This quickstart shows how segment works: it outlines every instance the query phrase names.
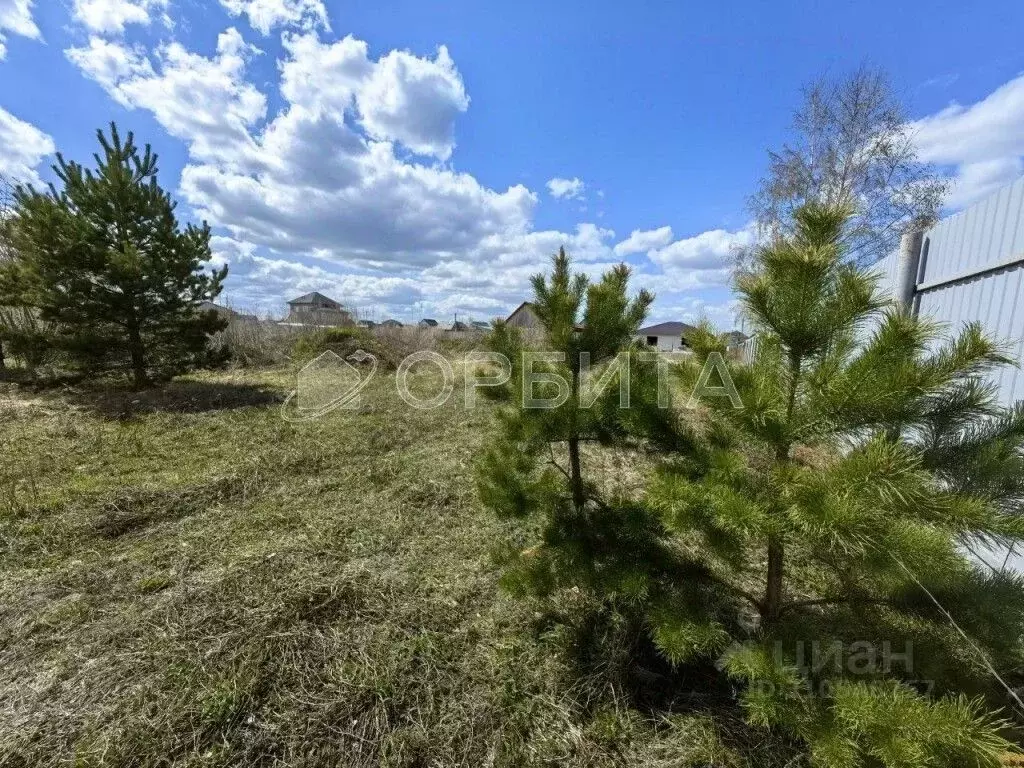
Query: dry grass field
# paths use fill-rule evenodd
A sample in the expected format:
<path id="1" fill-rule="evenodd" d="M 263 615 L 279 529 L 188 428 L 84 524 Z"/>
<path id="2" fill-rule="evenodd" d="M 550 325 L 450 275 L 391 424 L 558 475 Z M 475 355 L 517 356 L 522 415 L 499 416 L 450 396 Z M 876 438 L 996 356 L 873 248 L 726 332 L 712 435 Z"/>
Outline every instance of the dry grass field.
<path id="1" fill-rule="evenodd" d="M 493 418 L 485 404 L 468 412 L 456 396 L 440 410 L 416 411 L 398 400 L 391 377 L 379 376 L 363 393 L 362 406 L 299 425 L 282 420 L 279 405 L 295 379 L 291 369 L 196 374 L 142 394 L 75 388 L 37 391 L 0 384 L 0 408 L 0 765 L 151 766 L 163 765 L 442 766 L 670 766 L 797 765 L 789 751 L 767 743 L 718 711 L 714 720 L 700 703 L 659 711 L 639 705 L 611 667 L 581 667 L 572 617 L 586 613 L 569 595 L 556 616 L 501 594 L 491 550 L 516 536 L 478 506 L 473 476 L 473 462 Z M 608 477 L 630 478 L 627 459 L 611 455 L 590 458 L 610 463 Z"/>

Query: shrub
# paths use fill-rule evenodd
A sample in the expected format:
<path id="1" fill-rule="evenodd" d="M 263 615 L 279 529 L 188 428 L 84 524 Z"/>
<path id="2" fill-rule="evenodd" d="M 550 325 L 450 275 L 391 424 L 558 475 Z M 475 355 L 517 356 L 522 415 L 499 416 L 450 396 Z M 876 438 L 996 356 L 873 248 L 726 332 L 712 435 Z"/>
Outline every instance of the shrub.
<path id="1" fill-rule="evenodd" d="M 301 364 L 310 361 L 327 351 L 331 351 L 344 358 L 361 348 L 367 351 L 371 351 L 366 347 L 375 346 L 369 334 L 364 329 L 349 327 L 332 327 L 304 331 L 293 343 L 291 349 L 291 356 L 294 361 Z"/>
<path id="2" fill-rule="evenodd" d="M 211 345 L 225 351 L 228 359 L 233 365 L 241 367 L 258 367 L 278 365 L 286 363 L 290 360 L 293 346 L 302 332 L 294 328 L 280 325 L 273 322 L 256 320 L 247 318 L 229 317 L 227 327 L 213 338 Z"/>
<path id="3" fill-rule="evenodd" d="M 426 350 L 437 350 L 450 351 L 441 346 L 441 341 L 447 334 L 438 330 L 413 327 L 392 328 L 377 326 L 372 332 L 374 343 L 373 351 L 377 356 L 382 367 L 387 370 L 396 368 L 405 358 L 414 353 Z"/>
<path id="4" fill-rule="evenodd" d="M 303 364 L 329 350 L 344 358 L 358 350 L 368 352 L 376 357 L 381 370 L 394 370 L 410 355 L 420 351 L 442 349 L 447 352 L 468 347 L 463 342 L 451 347 L 441 345 L 442 335 L 433 330 L 409 327 L 396 328 L 378 327 L 371 330 L 351 327 L 339 327 L 303 331 L 291 347 L 291 356 L 296 363 Z"/>
<path id="5" fill-rule="evenodd" d="M 58 356 L 54 346 L 54 329 L 50 324 L 40 320 L 37 313 L 27 308 L 19 307 L 0 307 L 0 343 L 6 363 L 13 360 L 19 363 L 29 371 L 34 373 L 40 368 L 55 362 Z"/>

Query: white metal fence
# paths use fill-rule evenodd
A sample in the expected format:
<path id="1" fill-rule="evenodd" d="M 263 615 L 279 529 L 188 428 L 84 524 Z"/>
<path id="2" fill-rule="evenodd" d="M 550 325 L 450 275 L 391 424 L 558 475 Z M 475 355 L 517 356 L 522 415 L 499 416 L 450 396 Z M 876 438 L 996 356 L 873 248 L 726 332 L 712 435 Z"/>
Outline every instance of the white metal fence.
<path id="1" fill-rule="evenodd" d="M 942 220 L 924 233 L 915 273 L 910 275 L 913 281 L 913 311 L 943 324 L 949 332 L 955 332 L 969 322 L 980 322 L 988 333 L 996 337 L 1019 366 L 1024 359 L 1024 182 L 1022 178 L 968 208 Z M 1024 371 L 1019 367 L 1005 367 L 993 376 L 1000 400 L 1005 406 L 1024 399 Z M 899 293 L 899 253 L 895 252 L 874 266 L 881 275 L 883 288 L 894 296 Z M 757 338 L 753 337 L 742 345 L 741 358 L 749 363 L 757 349 Z"/>
<path id="2" fill-rule="evenodd" d="M 1024 177 L 972 206 L 939 222 L 924 234 L 913 291 L 913 308 L 916 313 L 944 324 L 952 333 L 968 322 L 980 321 L 987 332 L 1001 341 L 1011 357 L 1019 363 L 1024 357 Z M 1018 368 L 1007 367 L 996 374 L 993 380 L 998 389 L 1000 400 L 1006 405 L 1024 399 L 1024 373 Z M 875 266 L 883 274 L 883 283 L 896 294 L 897 253 Z"/>

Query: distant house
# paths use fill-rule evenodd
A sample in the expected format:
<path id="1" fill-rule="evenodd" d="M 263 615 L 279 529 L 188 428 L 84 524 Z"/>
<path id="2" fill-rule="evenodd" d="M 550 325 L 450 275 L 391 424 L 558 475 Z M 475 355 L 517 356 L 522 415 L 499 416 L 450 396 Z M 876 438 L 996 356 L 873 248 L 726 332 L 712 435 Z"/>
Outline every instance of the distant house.
<path id="1" fill-rule="evenodd" d="M 541 322 L 535 311 L 531 302 L 523 302 L 506 318 L 505 322 L 507 325 L 538 332 L 542 332 L 544 330 Z M 574 327 L 574 331 L 581 332 L 584 328 L 584 324 L 578 322 Z"/>
<path id="2" fill-rule="evenodd" d="M 400 328 L 404 327 L 402 323 L 395 319 L 388 319 L 378 324 L 382 327 L 389 328 Z"/>
<path id="3" fill-rule="evenodd" d="M 418 327 L 423 328 L 435 328 L 439 327 L 438 321 L 435 319 L 427 318 L 419 320 Z"/>
<path id="4" fill-rule="evenodd" d="M 664 322 L 658 324 L 639 329 L 637 335 L 638 339 L 650 347 L 654 347 L 658 350 L 667 352 L 684 350 L 688 348 L 683 338 L 687 334 L 697 330 L 693 326 L 680 322 Z"/>
<path id="5" fill-rule="evenodd" d="M 357 321 L 357 326 L 364 329 L 368 330 L 373 328 L 377 325 L 373 320 L 364 319 Z"/>
<path id="6" fill-rule="evenodd" d="M 535 313 L 531 302 L 523 302 L 509 315 L 505 321 L 507 325 L 523 328 L 540 328 L 540 323 L 539 319 Z"/>
<path id="7" fill-rule="evenodd" d="M 344 309 L 340 303 L 318 292 L 311 292 L 292 300 L 288 302 L 289 315 L 281 324 L 288 325 L 338 326 L 350 326 L 354 324 L 351 313 Z"/>
<path id="8" fill-rule="evenodd" d="M 741 346 L 747 341 L 749 337 L 741 331 L 733 330 L 723 334 L 723 335 L 727 348 L 730 349 L 737 348 Z"/>
<path id="9" fill-rule="evenodd" d="M 199 303 L 197 308 L 201 311 L 212 311 L 216 312 L 220 315 L 228 316 L 232 316 L 236 314 L 235 311 L 229 308 L 215 303 L 211 301 L 203 301 Z"/>
<path id="10" fill-rule="evenodd" d="M 290 310 L 298 313 L 322 310 L 340 311 L 344 311 L 340 303 L 318 292 L 310 292 L 288 302 Z"/>
<path id="11" fill-rule="evenodd" d="M 450 328 L 447 329 L 448 332 L 465 332 L 471 330 L 471 326 L 466 323 L 461 321 L 455 320 Z"/>
<path id="12" fill-rule="evenodd" d="M 490 331 L 491 327 L 491 323 L 484 321 L 471 321 L 470 325 L 472 328 L 474 330 L 486 332 Z"/>

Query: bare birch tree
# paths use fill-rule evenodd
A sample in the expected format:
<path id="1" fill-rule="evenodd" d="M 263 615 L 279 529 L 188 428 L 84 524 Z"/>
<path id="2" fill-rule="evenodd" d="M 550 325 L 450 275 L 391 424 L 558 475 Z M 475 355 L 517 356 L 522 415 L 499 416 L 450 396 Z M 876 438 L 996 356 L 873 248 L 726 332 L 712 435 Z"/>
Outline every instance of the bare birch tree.
<path id="1" fill-rule="evenodd" d="M 769 168 L 748 204 L 762 238 L 788 234 L 795 210 L 810 202 L 832 207 L 848 206 L 855 212 L 844 235 L 848 258 L 862 265 L 873 263 L 893 250 L 906 229 L 926 226 L 936 220 L 949 186 L 931 165 L 920 162 L 903 108 L 885 72 L 864 65 L 848 76 L 839 78 L 822 77 L 804 88 L 804 100 L 794 116 L 792 142 L 769 154 Z"/>

